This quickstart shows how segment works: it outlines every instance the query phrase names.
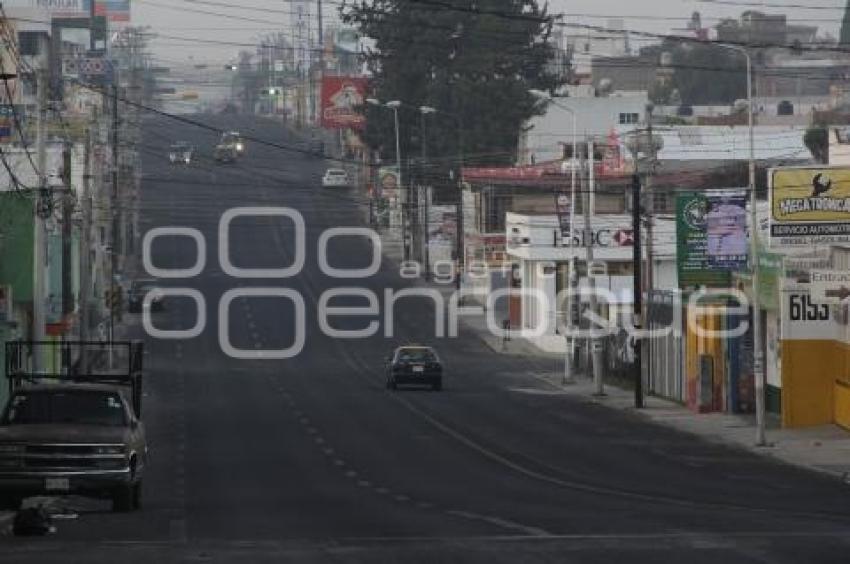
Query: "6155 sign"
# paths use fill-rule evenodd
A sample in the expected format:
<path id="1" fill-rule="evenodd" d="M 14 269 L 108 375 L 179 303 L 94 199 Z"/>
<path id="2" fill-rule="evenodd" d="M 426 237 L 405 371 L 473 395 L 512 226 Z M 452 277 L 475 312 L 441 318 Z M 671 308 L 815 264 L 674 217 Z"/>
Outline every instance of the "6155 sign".
<path id="1" fill-rule="evenodd" d="M 830 307 L 826 304 L 822 304 L 814 303 L 809 294 L 788 294 L 789 317 L 791 321 L 828 321 L 830 318 Z"/>

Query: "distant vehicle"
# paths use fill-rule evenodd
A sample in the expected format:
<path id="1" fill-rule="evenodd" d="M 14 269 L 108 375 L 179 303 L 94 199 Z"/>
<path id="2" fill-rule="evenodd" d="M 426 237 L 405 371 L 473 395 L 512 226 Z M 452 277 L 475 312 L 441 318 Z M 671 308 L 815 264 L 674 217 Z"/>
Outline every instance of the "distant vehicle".
<path id="1" fill-rule="evenodd" d="M 128 295 L 128 311 L 131 313 L 138 313 L 142 312 L 145 296 L 152 291 L 154 292 L 151 303 L 151 311 L 161 311 L 164 309 L 163 296 L 154 289 L 159 285 L 157 281 L 153 279 L 140 279 L 132 282 Z"/>
<path id="2" fill-rule="evenodd" d="M 214 150 L 214 158 L 216 162 L 223 163 L 231 163 L 236 161 L 238 154 L 234 145 L 218 144 Z"/>
<path id="3" fill-rule="evenodd" d="M 235 149 L 236 153 L 240 155 L 244 153 L 245 149 L 245 143 L 240 133 L 236 131 L 230 131 L 222 134 L 220 144 L 233 147 Z"/>
<path id="4" fill-rule="evenodd" d="M 430 385 L 433 390 L 441 390 L 443 385 L 443 366 L 436 352 L 432 347 L 422 346 L 404 346 L 396 349 L 391 356 L 386 359 L 386 385 L 388 389 L 397 389 L 400 384 Z"/>
<path id="5" fill-rule="evenodd" d="M 192 160 L 194 151 L 190 144 L 183 142 L 177 142 L 170 147 L 169 158 L 171 164 L 190 164 Z"/>
<path id="6" fill-rule="evenodd" d="M 337 187 L 346 187 L 350 186 L 350 180 L 347 173 L 344 169 L 328 169 L 322 178 L 322 186 L 326 188 Z"/>
<path id="7" fill-rule="evenodd" d="M 25 497 L 41 495 L 61 495 L 74 494 L 111 499 L 113 511 L 130 511 L 141 506 L 141 490 L 148 454 L 144 426 L 138 417 L 122 386 L 102 383 L 61 383 L 49 384 L 23 385 L 14 390 L 0 420 L 0 505 L 17 510 Z"/>

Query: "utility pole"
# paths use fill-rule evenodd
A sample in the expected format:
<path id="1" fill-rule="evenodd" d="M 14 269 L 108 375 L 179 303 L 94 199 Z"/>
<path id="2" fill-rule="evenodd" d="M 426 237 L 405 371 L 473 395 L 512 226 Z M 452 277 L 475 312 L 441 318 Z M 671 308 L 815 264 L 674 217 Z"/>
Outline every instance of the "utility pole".
<path id="1" fill-rule="evenodd" d="M 654 291 L 654 207 L 655 203 L 652 184 L 652 177 L 657 159 L 657 153 L 661 145 L 654 137 L 653 130 L 653 103 L 648 103 L 646 109 L 647 131 L 647 141 L 649 145 L 650 158 L 646 170 L 644 178 L 644 190 L 647 196 L 646 214 L 647 236 L 647 249 L 646 253 L 647 259 L 646 286 L 647 296 Z M 636 383 L 636 397 L 635 406 L 639 408 L 643 407 L 643 364 L 643 352 L 640 341 L 636 339 L 635 348 L 635 360 L 638 366 L 638 379 Z M 640 320 L 644 323 L 648 323 L 648 310 L 649 304 L 643 304 L 641 294 L 641 302 L 635 301 L 635 312 L 641 315 Z M 648 371 L 652 366 L 651 346 L 646 351 Z M 635 245 L 639 248 L 641 240 L 637 231 L 635 231 Z M 633 207 L 640 210 L 640 200 L 635 200 Z"/>
<path id="2" fill-rule="evenodd" d="M 91 283 L 91 266 L 90 262 L 91 250 L 92 195 L 91 153 L 92 147 L 92 131 L 94 127 L 94 123 L 86 130 L 85 145 L 85 153 L 83 177 L 84 188 L 81 200 L 82 204 L 82 229 L 80 249 L 80 341 L 84 343 L 89 341 L 90 318 L 89 305 L 89 298 Z M 82 346 L 80 353 L 80 369 L 83 374 L 88 374 L 88 355 L 86 346 Z"/>
<path id="3" fill-rule="evenodd" d="M 38 194 L 35 202 L 33 272 L 34 279 L 33 288 L 33 341 L 44 342 L 46 331 L 46 318 L 45 305 L 48 270 L 46 268 L 46 220 L 50 217 L 51 205 L 46 173 L 46 110 L 47 94 L 45 70 L 42 63 L 35 71 L 37 98 L 37 140 Z M 37 346 L 33 353 L 33 368 L 36 373 L 43 371 L 43 360 L 41 351 Z M 46 44 L 42 41 L 40 46 L 43 50 Z"/>
<path id="4" fill-rule="evenodd" d="M 62 313 L 64 319 L 73 313 L 75 305 L 72 293 L 71 269 L 72 215 L 73 207 L 72 184 L 72 169 L 71 146 L 69 140 L 63 148 L 63 161 L 62 176 L 64 192 L 62 199 Z"/>
<path id="5" fill-rule="evenodd" d="M 111 194 L 112 228 L 111 253 L 110 260 L 110 295 L 114 297 L 116 292 L 115 277 L 117 269 L 119 246 L 120 205 L 119 174 L 119 127 L 120 123 L 118 111 L 118 83 L 113 85 L 112 96 L 112 190 Z M 110 306 L 109 340 L 114 342 L 115 318 L 115 309 Z"/>
<path id="6" fill-rule="evenodd" d="M 458 112 L 456 110 L 455 118 L 458 124 L 458 157 L 459 162 L 458 167 L 458 178 L 455 179 L 458 185 L 457 222 L 456 220 L 458 258 L 457 256 L 458 269 L 456 280 L 456 287 L 459 292 L 461 289 L 462 278 L 465 268 L 465 230 L 464 207 L 464 178 L 463 174 L 465 157 L 464 136 L 464 125 L 462 113 Z M 460 295 L 461 303 L 464 296 Z"/>
<path id="7" fill-rule="evenodd" d="M 429 241 L 428 225 L 429 223 L 427 202 L 429 197 L 427 183 L 427 145 L 426 118 L 429 112 L 424 107 L 420 107 L 420 114 L 421 157 L 420 168 L 420 184 L 421 190 L 424 194 L 424 214 L 420 214 L 419 204 L 421 199 L 418 192 L 416 199 L 416 205 L 415 212 L 421 216 L 424 216 L 423 219 L 419 234 L 420 240 L 421 258 L 425 267 L 425 277 L 427 281 L 430 268 L 430 262 L 428 245 Z"/>
<path id="8" fill-rule="evenodd" d="M 633 247 L 633 324 L 636 329 L 643 328 L 642 289 L 641 214 L 640 198 L 641 194 L 641 182 L 639 174 L 635 173 L 632 179 L 632 196 L 633 204 L 632 209 L 633 231 L 634 242 Z M 634 352 L 634 364 L 635 408 L 643 408 L 642 369 L 642 340 L 636 336 L 633 340 Z M 651 246 L 651 240 L 647 243 Z"/>
<path id="9" fill-rule="evenodd" d="M 592 313 L 598 315 L 598 309 L 595 277 L 592 271 L 592 266 L 594 262 L 593 239 L 593 234 L 591 218 L 591 204 L 594 200 L 593 195 L 595 191 L 595 178 L 594 145 L 593 141 L 588 141 L 587 145 L 588 157 L 588 173 L 589 185 L 588 190 L 583 190 L 583 207 L 585 234 L 584 239 L 586 251 L 586 272 L 589 294 L 589 308 Z M 589 327 L 590 333 L 591 358 L 595 391 L 594 396 L 605 396 L 602 368 L 602 342 L 596 338 L 595 333 L 598 329 L 591 320 Z"/>

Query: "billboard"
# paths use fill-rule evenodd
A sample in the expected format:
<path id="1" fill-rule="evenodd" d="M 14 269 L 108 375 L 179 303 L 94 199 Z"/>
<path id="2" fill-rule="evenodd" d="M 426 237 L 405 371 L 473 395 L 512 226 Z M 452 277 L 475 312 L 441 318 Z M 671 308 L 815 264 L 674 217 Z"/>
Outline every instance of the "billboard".
<path id="1" fill-rule="evenodd" d="M 727 287 L 731 282 L 732 268 L 713 266 L 709 257 L 708 224 L 709 197 L 703 194 L 683 194 L 677 197 L 676 206 L 677 268 L 680 288 L 704 286 L 719 287 Z"/>
<path id="2" fill-rule="evenodd" d="M 130 0 L 96 0 L 95 9 L 96 16 L 104 16 L 111 22 L 130 22 L 131 16 Z"/>
<path id="3" fill-rule="evenodd" d="M 51 17 L 62 18 L 89 18 L 91 14 L 91 0 L 32 0 L 27 4 L 31 7 L 46 11 Z M 25 2 L 16 2 L 15 6 L 23 6 Z M 8 2 L 4 2 L 4 6 L 9 6 Z"/>
<path id="4" fill-rule="evenodd" d="M 357 107 L 364 104 L 368 80 L 363 77 L 327 76 L 322 79 L 321 112 L 321 124 L 323 128 L 332 129 L 342 129 L 346 128 L 361 129 L 365 126 L 365 116 L 357 112 Z"/>
<path id="5" fill-rule="evenodd" d="M 427 221 L 428 245 L 430 262 L 432 266 L 437 262 L 454 260 L 456 256 L 457 240 L 457 206 L 451 205 L 438 205 L 429 207 Z"/>
<path id="6" fill-rule="evenodd" d="M 747 226 L 747 198 L 745 192 L 734 192 L 732 193 L 712 193 L 706 197 L 706 214 L 705 218 L 707 243 L 707 253 L 708 263 L 711 268 L 731 268 L 736 270 L 746 268 L 749 250 L 749 242 Z"/>
<path id="7" fill-rule="evenodd" d="M 770 236 L 772 244 L 785 245 L 801 245 L 850 243 L 850 168 L 810 167 L 772 169 L 769 173 L 770 205 Z"/>

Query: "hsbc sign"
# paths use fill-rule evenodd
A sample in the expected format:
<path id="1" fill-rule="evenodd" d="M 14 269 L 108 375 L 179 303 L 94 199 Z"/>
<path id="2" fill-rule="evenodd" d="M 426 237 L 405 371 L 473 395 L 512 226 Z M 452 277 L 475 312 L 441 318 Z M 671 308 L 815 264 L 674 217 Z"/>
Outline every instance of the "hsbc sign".
<path id="1" fill-rule="evenodd" d="M 593 229 L 590 241 L 593 247 L 609 248 L 612 247 L 632 247 L 634 244 L 634 233 L 632 229 L 624 228 L 612 228 L 607 227 L 601 228 Z M 574 230 L 572 240 L 567 246 L 580 247 L 587 246 L 588 240 L 588 234 L 583 230 Z"/>

